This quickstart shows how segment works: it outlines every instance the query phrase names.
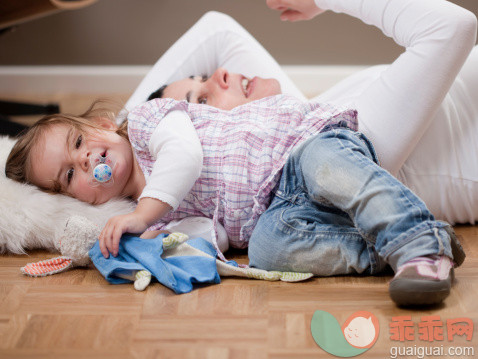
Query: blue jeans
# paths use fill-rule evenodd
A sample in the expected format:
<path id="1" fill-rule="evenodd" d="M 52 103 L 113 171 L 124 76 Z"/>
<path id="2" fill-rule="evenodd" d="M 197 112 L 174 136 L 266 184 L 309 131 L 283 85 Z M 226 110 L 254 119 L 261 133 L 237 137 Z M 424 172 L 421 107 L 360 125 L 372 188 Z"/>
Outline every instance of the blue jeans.
<path id="1" fill-rule="evenodd" d="M 261 216 L 249 242 L 249 257 L 251 266 L 267 270 L 310 272 L 320 276 L 340 275 L 354 273 L 377 274 L 390 265 L 395 272 L 399 266 L 416 257 L 437 254 L 451 257 L 450 238 L 445 229 L 448 224 L 437 221 L 418 197 L 386 171 L 379 166 L 372 145 L 362 134 L 343 129 L 334 129 L 314 136 L 292 152 L 284 167 L 280 183 L 270 206 Z"/>

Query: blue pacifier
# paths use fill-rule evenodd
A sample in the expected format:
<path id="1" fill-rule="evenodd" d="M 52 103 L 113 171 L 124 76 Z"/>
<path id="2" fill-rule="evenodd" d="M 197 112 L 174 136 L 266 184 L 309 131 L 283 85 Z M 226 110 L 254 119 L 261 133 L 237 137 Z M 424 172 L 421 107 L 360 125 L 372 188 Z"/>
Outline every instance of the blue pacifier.
<path id="1" fill-rule="evenodd" d="M 110 155 L 104 156 L 99 154 L 90 156 L 90 177 L 89 184 L 92 186 L 104 185 L 106 186 L 114 184 L 113 177 L 113 171 L 115 164 L 115 160 Z"/>
<path id="2" fill-rule="evenodd" d="M 112 168 L 108 165 L 105 163 L 100 163 L 95 167 L 93 171 L 93 175 L 96 181 L 103 183 L 108 182 L 112 177 Z"/>

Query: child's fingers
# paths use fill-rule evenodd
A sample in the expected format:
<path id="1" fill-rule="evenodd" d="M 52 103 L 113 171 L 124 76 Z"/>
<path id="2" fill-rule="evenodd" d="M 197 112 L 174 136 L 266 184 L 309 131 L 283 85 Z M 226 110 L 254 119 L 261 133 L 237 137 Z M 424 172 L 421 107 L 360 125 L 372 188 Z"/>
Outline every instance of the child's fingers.
<path id="1" fill-rule="evenodd" d="M 115 257 L 117 256 L 118 250 L 116 245 L 114 244 L 118 241 L 119 243 L 119 238 L 117 241 L 117 231 L 118 225 L 114 226 L 113 225 L 109 232 L 107 238 L 107 246 L 109 253 L 110 253 Z"/>
<path id="2" fill-rule="evenodd" d="M 122 235 L 130 229 L 130 224 L 131 220 L 129 220 L 128 216 L 118 216 L 110 219 L 105 226 L 102 231 L 99 237 L 100 250 L 104 257 L 108 258 L 110 253 L 115 257 L 119 254 L 119 245 Z"/>
<path id="3" fill-rule="evenodd" d="M 104 257 L 107 258 L 109 257 L 109 253 L 107 248 L 106 246 L 105 235 L 103 234 L 104 230 L 101 235 L 99 237 L 99 244 L 100 250 Z"/>
<path id="4" fill-rule="evenodd" d="M 123 232 L 123 228 L 119 226 L 117 227 L 116 227 L 114 231 L 113 231 L 111 244 L 112 246 L 112 252 L 114 257 L 116 257 L 118 255 L 119 251 L 119 245 Z"/>
<path id="5" fill-rule="evenodd" d="M 110 219 L 102 231 L 100 235 L 99 240 L 100 250 L 104 257 L 108 258 L 110 253 L 112 252 L 111 243 L 111 232 L 113 227 L 114 229 L 114 225 L 111 219 Z"/>

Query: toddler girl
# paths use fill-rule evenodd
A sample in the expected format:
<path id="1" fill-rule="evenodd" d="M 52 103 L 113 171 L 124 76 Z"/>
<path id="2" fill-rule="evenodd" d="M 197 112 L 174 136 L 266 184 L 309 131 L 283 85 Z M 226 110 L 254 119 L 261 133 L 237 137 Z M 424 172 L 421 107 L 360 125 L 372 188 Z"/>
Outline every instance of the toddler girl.
<path id="1" fill-rule="evenodd" d="M 120 236 L 126 232 L 140 233 L 161 228 L 171 220 L 194 216 L 208 217 L 225 226 L 231 246 L 244 248 L 249 244 L 250 265 L 261 269 L 310 272 L 322 276 L 356 273 L 377 274 L 389 266 L 397 273 L 389 286 L 392 299 L 399 305 L 439 303 L 449 294 L 453 275 L 453 257 L 457 265 L 462 263 L 464 255 L 449 225 L 436 221 L 420 199 L 376 163 L 376 157 L 371 143 L 356 130 L 356 111 L 312 102 L 304 103 L 289 95 L 274 95 L 225 111 L 206 105 L 168 99 L 155 99 L 139 106 L 128 115 L 129 144 L 122 129 L 117 129 L 113 122 L 90 111 L 82 116 L 50 116 L 38 122 L 16 144 L 7 162 L 7 177 L 32 183 L 48 191 L 64 193 L 92 203 L 101 203 L 117 196 L 129 197 L 139 202 L 134 213 L 111 218 L 100 235 L 100 246 L 104 255 L 117 254 Z M 97 171 L 108 166 L 112 173 L 104 176 Z"/>

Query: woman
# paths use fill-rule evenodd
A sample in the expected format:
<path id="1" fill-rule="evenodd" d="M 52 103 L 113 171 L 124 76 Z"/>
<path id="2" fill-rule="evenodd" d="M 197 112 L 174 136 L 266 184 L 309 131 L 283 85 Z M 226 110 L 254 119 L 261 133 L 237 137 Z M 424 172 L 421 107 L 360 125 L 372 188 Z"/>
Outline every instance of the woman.
<path id="1" fill-rule="evenodd" d="M 478 219 L 478 163 L 474 156 L 478 151 L 478 99 L 471 98 L 478 93 L 478 50 L 473 48 L 476 36 L 476 17 L 465 10 L 445 1 L 428 0 L 424 1 L 402 0 L 385 1 L 363 0 L 347 1 L 335 0 L 295 1 L 269 1 L 268 5 L 274 9 L 294 8 L 296 3 L 307 8 L 305 17 L 320 14 L 320 9 L 346 13 L 378 27 L 387 35 L 406 48 L 405 52 L 390 65 L 373 67 L 348 78 L 313 100 L 351 107 L 358 109 L 360 129 L 373 142 L 382 165 L 418 194 L 437 217 L 452 223 L 472 223 Z M 250 34 L 228 16 L 216 13 L 208 13 L 173 45 L 158 61 L 126 104 L 127 111 L 144 101 L 159 85 L 168 84 L 195 75 L 212 75 L 219 66 L 227 69 L 228 73 L 239 73 L 248 78 L 258 77 L 278 79 L 282 92 L 305 98 L 272 58 Z M 205 83 L 221 77 L 216 75 L 205 81 L 199 77 L 194 80 Z M 423 7 L 435 10 L 423 12 Z"/>

